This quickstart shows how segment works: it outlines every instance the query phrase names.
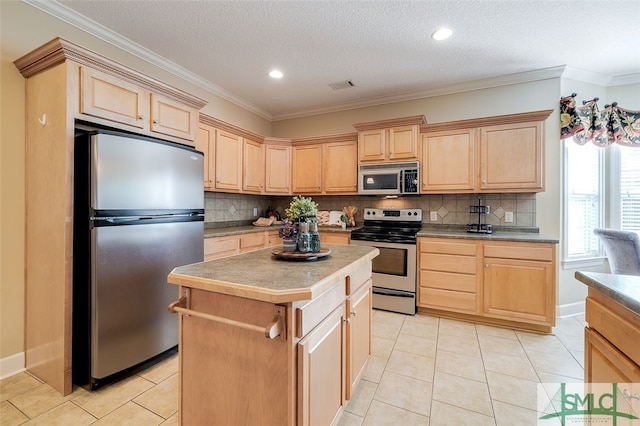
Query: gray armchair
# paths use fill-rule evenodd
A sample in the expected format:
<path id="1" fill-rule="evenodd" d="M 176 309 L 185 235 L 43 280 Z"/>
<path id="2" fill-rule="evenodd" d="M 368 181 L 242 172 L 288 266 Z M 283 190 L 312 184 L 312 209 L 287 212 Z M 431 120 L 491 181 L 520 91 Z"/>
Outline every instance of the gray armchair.
<path id="1" fill-rule="evenodd" d="M 594 233 L 598 236 L 604 247 L 610 264 L 611 273 L 615 274 L 630 275 L 640 275 L 640 238 L 637 233 L 633 232 L 608 229 L 594 229 Z"/>

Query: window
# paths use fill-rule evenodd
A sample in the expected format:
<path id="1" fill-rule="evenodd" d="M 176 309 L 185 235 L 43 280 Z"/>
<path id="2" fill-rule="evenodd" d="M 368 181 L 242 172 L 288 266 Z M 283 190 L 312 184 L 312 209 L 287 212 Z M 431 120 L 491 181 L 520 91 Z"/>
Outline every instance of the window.
<path id="1" fill-rule="evenodd" d="M 577 260 L 597 257 L 599 253 L 599 240 L 593 233 L 593 229 L 601 226 L 603 197 L 602 185 L 604 149 L 589 144 L 582 146 L 577 144 L 571 139 L 566 139 L 565 144 L 565 212 L 564 225 L 565 239 L 565 260 Z"/>
<path id="2" fill-rule="evenodd" d="M 611 227 L 622 230 L 640 232 L 640 149 L 617 145 L 612 147 L 612 169 L 615 173 L 612 173 L 612 210 Z"/>

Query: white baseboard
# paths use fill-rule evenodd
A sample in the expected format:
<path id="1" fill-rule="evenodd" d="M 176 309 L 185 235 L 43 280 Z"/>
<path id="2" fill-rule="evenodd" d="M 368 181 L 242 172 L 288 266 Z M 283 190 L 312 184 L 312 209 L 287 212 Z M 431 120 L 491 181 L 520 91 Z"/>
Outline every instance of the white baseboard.
<path id="1" fill-rule="evenodd" d="M 25 371 L 25 353 L 21 352 L 16 354 L 0 359 L 0 380 L 1 380 L 19 373 Z"/>
<path id="2" fill-rule="evenodd" d="M 571 303 L 570 304 L 558 305 L 556 308 L 556 318 L 565 318 L 580 315 L 585 312 L 585 301 Z"/>

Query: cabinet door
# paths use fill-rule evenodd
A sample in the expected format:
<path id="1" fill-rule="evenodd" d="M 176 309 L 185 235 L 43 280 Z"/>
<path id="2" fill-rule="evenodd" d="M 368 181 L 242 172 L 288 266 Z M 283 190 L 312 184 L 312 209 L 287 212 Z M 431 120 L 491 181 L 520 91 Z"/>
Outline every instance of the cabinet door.
<path id="1" fill-rule="evenodd" d="M 298 425 L 302 426 L 313 425 L 330 425 L 342 411 L 345 398 L 345 380 L 343 363 L 345 342 L 344 325 L 344 304 L 330 314 L 298 343 Z"/>
<path id="2" fill-rule="evenodd" d="M 475 183 L 475 152 L 474 133 L 472 129 L 457 131 L 452 131 L 424 134 L 422 141 L 422 163 L 421 167 L 422 183 L 422 191 L 439 193 L 446 192 L 473 192 Z"/>
<path id="3" fill-rule="evenodd" d="M 357 141 L 351 142 L 337 142 L 325 144 L 323 148 L 323 176 L 322 180 L 323 186 L 324 193 L 340 193 L 345 194 L 350 193 L 354 194 L 357 193 Z"/>
<path id="4" fill-rule="evenodd" d="M 252 233 L 239 236 L 239 243 L 240 253 L 258 250 L 267 247 L 267 232 L 261 232 L 259 233 Z"/>
<path id="5" fill-rule="evenodd" d="M 223 190 L 240 191 L 242 186 L 242 154 L 243 138 L 232 133 L 217 129 L 216 132 L 215 157 L 215 170 L 216 180 L 215 185 L 216 189 Z"/>
<path id="6" fill-rule="evenodd" d="M 375 129 L 377 130 L 360 131 L 358 135 L 358 156 L 359 162 L 382 161 L 386 159 L 386 129 Z"/>
<path id="7" fill-rule="evenodd" d="M 353 392 L 360 380 L 367 364 L 371 351 L 371 328 L 372 324 L 371 317 L 372 312 L 371 307 L 371 299 L 372 295 L 371 290 L 372 281 L 369 280 L 347 299 L 347 314 L 348 320 L 346 329 L 347 341 L 346 370 L 348 375 L 347 379 L 346 400 L 351 399 Z"/>
<path id="8" fill-rule="evenodd" d="M 389 146 L 388 159 L 392 161 L 401 160 L 418 160 L 418 126 L 412 126 L 404 126 L 394 127 L 389 130 Z"/>
<path id="9" fill-rule="evenodd" d="M 291 169 L 290 156 L 291 148 L 287 146 L 271 145 L 265 145 L 265 185 L 264 192 L 271 194 L 282 194 L 286 195 L 290 194 L 290 185 Z"/>
<path id="10" fill-rule="evenodd" d="M 530 261 L 512 259 L 490 258 L 484 257 L 484 311 L 487 316 L 517 321 L 522 321 L 546 325 L 553 325 L 555 316 L 555 273 L 552 262 Z"/>
<path id="11" fill-rule="evenodd" d="M 84 67 L 80 67 L 81 81 L 80 112 L 89 115 L 109 120 L 142 129 L 146 127 L 149 119 L 149 101 L 148 96 L 142 88 L 102 72 Z"/>
<path id="12" fill-rule="evenodd" d="M 543 176 L 543 124 L 539 122 L 525 123 L 485 127 L 480 129 L 481 169 L 480 189 L 484 191 L 497 190 L 511 190 L 544 191 Z"/>
<path id="13" fill-rule="evenodd" d="M 195 109 L 165 97 L 151 93 L 151 131 L 166 135 L 177 137 L 189 141 L 193 141 L 196 139 L 198 126 L 198 111 Z"/>
<path id="14" fill-rule="evenodd" d="M 322 166 L 322 145 L 316 145 L 297 146 L 292 148 L 292 171 L 293 193 L 301 193 L 305 194 L 321 192 Z"/>
<path id="15" fill-rule="evenodd" d="M 261 143 L 245 139 L 243 145 L 244 149 L 243 154 L 243 184 L 242 188 L 244 192 L 261 193 L 264 185 L 264 173 L 263 169 L 264 165 L 263 152 L 263 147 Z"/>
<path id="16" fill-rule="evenodd" d="M 585 383 L 634 383 L 637 387 L 633 393 L 640 393 L 640 367 L 627 357 L 601 335 L 590 328 L 585 328 L 585 375 L 584 379 Z"/>
<path id="17" fill-rule="evenodd" d="M 197 149 L 204 153 L 204 190 L 210 190 L 214 189 L 215 167 L 215 128 L 204 124 L 199 125 L 198 137 L 196 140 L 196 149 Z"/>

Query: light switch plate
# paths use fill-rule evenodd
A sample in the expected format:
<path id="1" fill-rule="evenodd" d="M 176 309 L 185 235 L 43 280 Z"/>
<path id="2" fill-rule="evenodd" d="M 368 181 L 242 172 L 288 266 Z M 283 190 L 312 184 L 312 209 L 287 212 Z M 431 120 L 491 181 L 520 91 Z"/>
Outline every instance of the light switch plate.
<path id="1" fill-rule="evenodd" d="M 257 208 L 253 208 L 253 215 L 256 216 L 257 216 L 258 212 L 257 213 Z"/>
<path id="2" fill-rule="evenodd" d="M 513 221 L 513 212 L 506 211 L 508 212 L 505 212 L 504 220 L 505 218 L 505 223 L 512 223 Z"/>
<path id="3" fill-rule="evenodd" d="M 430 221 L 437 221 L 438 219 L 438 215 L 437 211 L 431 211 L 430 214 Z"/>

